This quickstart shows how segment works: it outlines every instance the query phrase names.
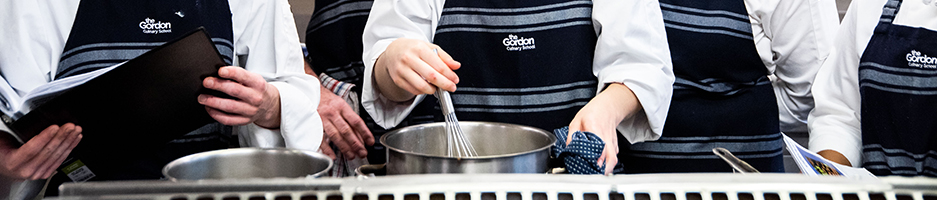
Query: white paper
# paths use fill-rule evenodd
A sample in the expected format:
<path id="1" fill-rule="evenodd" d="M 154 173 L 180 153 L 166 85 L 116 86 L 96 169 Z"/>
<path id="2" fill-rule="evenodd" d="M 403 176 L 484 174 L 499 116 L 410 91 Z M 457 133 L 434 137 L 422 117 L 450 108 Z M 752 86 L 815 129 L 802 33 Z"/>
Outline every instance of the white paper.
<path id="1" fill-rule="evenodd" d="M 842 165 L 828 160 L 819 155 L 808 150 L 800 145 L 785 134 L 783 134 L 785 145 L 802 173 L 809 176 L 843 176 L 847 178 L 859 180 L 877 179 L 874 175 L 865 169 Z"/>
<path id="2" fill-rule="evenodd" d="M 13 106 L 9 109 L 3 109 L 2 111 L 8 116 L 15 120 L 24 115 L 33 109 L 41 105 L 45 102 L 52 99 L 57 96 L 72 88 L 85 83 L 125 63 L 123 62 L 116 65 L 73 76 L 68 77 L 50 82 L 40 86 L 31 91 L 24 96 L 22 102 L 8 102 Z"/>

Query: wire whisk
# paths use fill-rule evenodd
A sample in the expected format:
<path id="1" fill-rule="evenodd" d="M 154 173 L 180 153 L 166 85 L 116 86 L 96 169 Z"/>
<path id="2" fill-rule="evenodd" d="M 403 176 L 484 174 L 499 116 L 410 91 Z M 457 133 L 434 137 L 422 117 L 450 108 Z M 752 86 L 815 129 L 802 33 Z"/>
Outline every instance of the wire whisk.
<path id="1" fill-rule="evenodd" d="M 437 87 L 436 95 L 439 100 L 441 109 L 443 113 L 445 121 L 445 128 L 447 136 L 447 140 L 448 156 L 460 158 L 465 157 L 472 157 L 477 156 L 477 153 L 469 140 L 464 135 L 456 117 L 449 92 Z"/>

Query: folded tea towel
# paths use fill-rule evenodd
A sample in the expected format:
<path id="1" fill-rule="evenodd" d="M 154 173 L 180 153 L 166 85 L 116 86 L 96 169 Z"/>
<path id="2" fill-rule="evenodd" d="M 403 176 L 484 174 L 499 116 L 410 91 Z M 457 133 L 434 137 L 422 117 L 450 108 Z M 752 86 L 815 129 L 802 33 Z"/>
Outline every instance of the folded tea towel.
<path id="1" fill-rule="evenodd" d="M 605 142 L 594 133 L 588 132 L 577 131 L 571 134 L 572 140 L 567 146 L 566 142 L 568 133 L 568 127 L 563 127 L 553 131 L 557 139 L 552 151 L 554 158 L 561 159 L 565 166 L 567 171 L 572 174 L 603 174 L 605 166 L 599 166 L 597 162 L 605 146 Z M 623 167 L 622 163 L 617 163 L 613 172 L 616 173 L 622 171 Z"/>

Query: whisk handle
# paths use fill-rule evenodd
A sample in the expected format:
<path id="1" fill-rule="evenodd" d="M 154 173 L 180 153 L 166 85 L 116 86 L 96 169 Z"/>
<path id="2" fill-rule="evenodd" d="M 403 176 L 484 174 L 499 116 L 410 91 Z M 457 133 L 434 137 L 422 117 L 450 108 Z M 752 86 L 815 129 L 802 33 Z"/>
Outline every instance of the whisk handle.
<path id="1" fill-rule="evenodd" d="M 454 109 L 450 95 L 448 91 L 442 89 L 437 87 L 435 94 L 435 95 L 438 99 L 440 104 L 440 107 L 445 114 L 453 113 Z"/>

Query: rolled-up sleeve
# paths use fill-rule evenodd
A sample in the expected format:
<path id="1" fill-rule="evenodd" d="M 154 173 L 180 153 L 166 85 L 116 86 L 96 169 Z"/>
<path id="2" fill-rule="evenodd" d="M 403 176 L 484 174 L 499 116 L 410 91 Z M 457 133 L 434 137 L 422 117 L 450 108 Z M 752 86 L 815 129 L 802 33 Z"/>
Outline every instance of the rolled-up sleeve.
<path id="1" fill-rule="evenodd" d="M 661 10 L 657 1 L 645 0 L 624 1 L 620 0 L 595 0 L 593 10 L 593 18 L 596 31 L 599 35 L 595 53 L 593 71 L 599 79 L 599 90 L 603 89 L 608 83 L 621 83 L 629 87 L 637 97 L 643 109 L 643 113 L 636 114 L 632 117 L 621 122 L 617 128 L 629 142 L 634 143 L 649 140 L 656 140 L 661 136 L 671 100 L 674 79 L 672 62 L 666 36 Z"/>

